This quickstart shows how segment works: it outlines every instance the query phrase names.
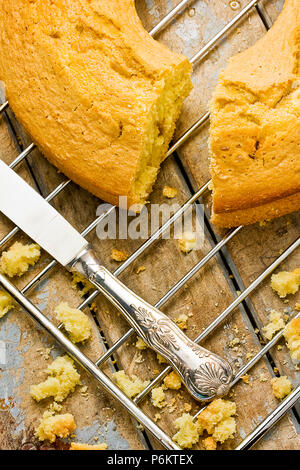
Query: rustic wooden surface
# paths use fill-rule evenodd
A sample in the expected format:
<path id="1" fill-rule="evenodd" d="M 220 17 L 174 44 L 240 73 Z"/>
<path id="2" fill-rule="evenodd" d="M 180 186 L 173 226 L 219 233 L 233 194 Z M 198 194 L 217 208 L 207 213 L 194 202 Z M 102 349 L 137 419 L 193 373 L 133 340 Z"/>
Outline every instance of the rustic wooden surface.
<path id="1" fill-rule="evenodd" d="M 214 319 L 234 298 L 236 289 L 243 289 L 268 265 L 299 235 L 299 214 L 295 214 L 260 227 L 256 225 L 243 229 L 224 251 L 224 258 L 215 257 L 162 309 L 174 319 L 181 313 L 190 314 L 187 333 L 193 338 Z M 30 448 L 38 445 L 33 436 L 33 430 L 48 403 L 37 405 L 29 397 L 28 391 L 30 384 L 44 379 L 43 371 L 51 359 L 44 358 L 43 350 L 53 343 L 48 337 L 34 326 L 23 311 L 13 311 L 0 324 L 0 448 Z M 79 440 L 92 443 L 98 436 L 99 442 L 106 441 L 111 449 L 132 448 L 146 448 L 146 441 L 122 407 L 83 373 L 82 378 L 88 386 L 88 399 L 78 390 L 64 402 L 64 410 L 73 412 L 78 426 L 77 435 Z M 286 305 L 273 294 L 268 280 L 251 297 L 245 306 L 241 306 L 204 344 L 227 358 L 237 368 L 247 362 L 246 353 L 259 351 L 260 344 L 254 330 L 267 322 L 268 311 L 273 308 L 292 313 L 295 303 L 300 297 L 294 295 Z M 201 249 L 186 255 L 181 254 L 174 239 L 158 241 L 121 275 L 121 280 L 147 300 L 155 304 L 211 247 L 212 239 L 205 237 Z M 195 66 L 193 77 L 195 88 L 184 109 L 177 131 L 178 136 L 205 112 L 220 70 L 232 54 L 244 49 L 265 33 L 265 27 L 254 9 L 210 54 L 204 62 Z M 275 346 L 270 357 L 261 361 L 250 371 L 250 385 L 238 384 L 233 390 L 238 412 L 237 438 L 225 444 L 222 448 L 233 448 L 279 403 L 272 395 L 270 381 L 274 364 L 283 374 L 288 375 L 295 385 L 299 383 L 299 377 L 283 343 L 283 349 L 279 352 Z M 190 57 L 202 47 L 239 10 L 233 10 L 227 0 L 198 0 L 159 35 L 159 40 Z M 191 188 L 196 189 L 208 180 L 207 126 L 194 136 L 179 152 L 180 163 L 175 156 L 164 163 L 151 199 L 152 203 L 167 202 L 162 195 L 162 188 L 167 184 L 178 188 L 179 192 L 176 202 L 183 203 L 190 195 Z M 95 218 L 98 200 L 72 183 L 55 199 L 54 204 L 78 230 L 82 230 Z M 70 275 L 58 267 L 29 297 L 46 313 L 51 315 L 56 304 L 66 298 L 74 307 L 80 303 L 80 297 L 70 286 Z M 115 354 L 116 366 L 110 363 L 103 369 L 109 375 L 116 367 L 150 380 L 162 367 L 151 350 L 137 351 L 134 336 Z M 17 170 L 45 196 L 64 178 L 36 151 Z M 161 418 L 157 423 L 171 435 L 175 433 L 174 420 L 183 412 L 183 403 L 191 403 L 193 413 L 198 405 L 182 390 L 180 394 L 173 391 L 167 391 L 168 406 L 161 410 L 155 409 L 148 397 L 142 405 L 145 412 L 153 416 L 159 411 Z M 293 411 L 256 447 L 260 449 L 300 449 L 299 429 Z M 109 346 L 128 330 L 128 325 L 99 294 L 96 301 L 98 308 L 97 319 Z M 11 122 L 1 117 L 0 128 L 0 157 L 9 163 L 18 153 L 16 136 L 20 137 L 23 146 L 29 141 L 10 114 Z M 146 28 L 150 29 L 179 0 L 137 0 L 137 7 Z M 119 265 L 110 258 L 112 248 L 116 247 L 132 253 L 143 241 L 99 240 L 94 231 L 89 237 L 107 267 L 114 271 Z M 94 319 L 94 337 L 83 348 L 94 360 L 105 349 Z M 18 281 L 18 286 L 24 285 L 50 260 L 44 255 L 37 267 Z M 264 4 L 272 21 L 278 15 L 282 2 L 270 0 Z M 298 252 L 292 255 L 282 267 L 290 269 L 300 265 Z M 3 217 L 0 221 L 0 238 L 12 227 Z M 236 336 L 241 339 L 241 347 L 235 352 L 228 343 Z M 261 384 L 258 376 L 262 373 L 269 379 Z M 145 266 L 146 270 L 137 275 L 136 271 L 139 266 Z M 156 449 L 160 445 L 150 438 L 151 445 Z M 56 347 L 49 355 L 54 357 L 59 352 Z M 205 201 L 205 209 L 209 211 L 209 198 Z M 230 268 L 235 278 L 229 277 Z M 240 7 L 248 2 L 242 1 Z"/>

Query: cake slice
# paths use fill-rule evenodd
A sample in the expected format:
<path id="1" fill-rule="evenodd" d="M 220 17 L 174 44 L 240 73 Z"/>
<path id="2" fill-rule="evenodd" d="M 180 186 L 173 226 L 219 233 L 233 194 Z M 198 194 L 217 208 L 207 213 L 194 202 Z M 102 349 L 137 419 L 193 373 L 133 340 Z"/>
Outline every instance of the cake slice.
<path id="1" fill-rule="evenodd" d="M 213 195 L 213 209 L 212 222 L 219 226 L 230 227 L 268 220 L 300 209 L 300 90 L 299 86 L 300 70 L 300 0 L 286 0 L 282 13 L 267 34 L 252 47 L 230 59 L 227 66 L 220 76 L 211 104 L 210 148 Z"/>
<path id="2" fill-rule="evenodd" d="M 191 90 L 191 64 L 184 56 L 171 52 L 164 46 L 153 40 L 144 29 L 135 10 L 134 0 L 36 0 L 0 0 L 0 78 L 5 84 L 7 98 L 16 116 L 40 149 L 52 164 L 81 186 L 109 203 L 118 204 L 120 195 L 127 196 L 129 204 L 142 204 L 146 202 L 156 178 L 161 163 L 164 159 L 184 100 Z"/>

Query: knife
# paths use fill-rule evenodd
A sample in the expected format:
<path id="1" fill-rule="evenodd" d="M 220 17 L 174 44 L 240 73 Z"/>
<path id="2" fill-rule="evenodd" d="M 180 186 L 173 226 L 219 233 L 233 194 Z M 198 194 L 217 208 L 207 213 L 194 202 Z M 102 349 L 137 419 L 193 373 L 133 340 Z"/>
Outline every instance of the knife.
<path id="1" fill-rule="evenodd" d="M 217 396 L 223 396 L 228 393 L 232 379 L 232 369 L 228 362 L 219 356 L 203 348 L 188 338 L 170 318 L 135 294 L 123 284 L 101 264 L 89 243 L 38 193 L 0 159 L 0 211 L 37 243 L 63 266 L 71 272 L 78 272 L 89 280 L 122 313 L 146 344 L 166 359 L 176 369 L 185 385 L 194 398 L 201 401 L 208 401 Z"/>

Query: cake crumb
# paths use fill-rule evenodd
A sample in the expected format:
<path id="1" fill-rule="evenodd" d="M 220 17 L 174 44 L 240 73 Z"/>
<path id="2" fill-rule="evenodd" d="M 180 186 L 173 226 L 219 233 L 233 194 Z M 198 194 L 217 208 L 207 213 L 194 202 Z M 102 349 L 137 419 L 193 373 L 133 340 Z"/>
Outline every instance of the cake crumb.
<path id="1" fill-rule="evenodd" d="M 214 438 L 210 436 L 203 440 L 202 439 L 202 443 L 206 451 L 207 450 L 211 450 L 213 451 L 217 449 L 217 443 L 214 439 Z"/>
<path id="2" fill-rule="evenodd" d="M 182 383 L 179 374 L 174 371 L 173 371 L 165 377 L 164 382 L 165 386 L 169 389 L 175 390 L 179 390 L 181 387 Z"/>
<path id="3" fill-rule="evenodd" d="M 154 417 L 154 421 L 156 422 L 161 419 L 161 414 L 159 413 L 155 413 Z"/>
<path id="4" fill-rule="evenodd" d="M 178 190 L 176 188 L 172 187 L 166 185 L 163 190 L 163 196 L 167 197 L 167 198 L 171 199 L 176 197 L 178 193 Z"/>
<path id="5" fill-rule="evenodd" d="M 72 442 L 69 450 L 106 450 L 108 447 L 106 443 L 103 443 L 94 445 Z"/>
<path id="6" fill-rule="evenodd" d="M 16 307 L 16 305 L 13 299 L 8 293 L 4 291 L 0 291 L 0 320 L 5 315 L 11 310 Z"/>
<path id="7" fill-rule="evenodd" d="M 87 315 L 82 312 L 81 310 L 70 307 L 67 302 L 61 302 L 55 309 L 55 313 L 57 320 L 62 323 L 72 342 L 76 343 L 84 341 L 90 338 L 91 334 L 91 323 Z"/>
<path id="8" fill-rule="evenodd" d="M 236 346 L 240 344 L 240 339 L 237 337 L 234 338 L 234 339 L 229 342 L 229 346 L 230 348 L 234 348 Z"/>
<path id="9" fill-rule="evenodd" d="M 58 402 L 62 402 L 70 393 L 74 391 L 77 384 L 80 384 L 80 376 L 74 366 L 74 361 L 69 356 L 65 355 L 57 358 L 47 367 L 46 371 L 48 378 L 39 384 L 31 386 L 30 391 L 32 398 L 38 402 L 46 398 L 53 397 Z"/>
<path id="10" fill-rule="evenodd" d="M 271 381 L 273 393 L 276 398 L 281 399 L 289 395 L 292 390 L 292 385 L 290 381 L 288 380 L 287 376 L 282 376 L 278 377 L 274 377 Z"/>
<path id="11" fill-rule="evenodd" d="M 49 440 L 51 444 L 55 441 L 57 437 L 64 438 L 70 436 L 72 432 L 76 429 L 76 426 L 73 415 L 69 413 L 65 414 L 61 414 L 55 415 L 50 411 L 45 411 L 43 415 L 39 425 L 36 430 L 35 435 L 40 441 Z"/>
<path id="12" fill-rule="evenodd" d="M 147 344 L 139 337 L 138 337 L 135 345 L 137 349 L 142 350 L 148 349 L 147 348 Z"/>
<path id="13" fill-rule="evenodd" d="M 125 251 L 116 249 L 113 249 L 111 254 L 111 258 L 115 261 L 120 262 L 126 261 L 127 260 L 129 256 L 128 255 Z"/>
<path id="14" fill-rule="evenodd" d="M 3 252 L 0 261 L 0 272 L 6 275 L 11 278 L 16 276 L 20 277 L 27 272 L 30 266 L 34 266 L 40 257 L 41 253 L 39 245 L 35 244 L 24 245 L 19 242 L 15 242 L 8 250 Z"/>
<path id="15" fill-rule="evenodd" d="M 136 273 L 136 274 L 140 274 L 140 273 L 145 271 L 146 269 L 146 267 L 145 266 L 141 266 L 137 268 Z"/>
<path id="16" fill-rule="evenodd" d="M 287 341 L 287 345 L 290 352 L 291 358 L 296 360 L 300 360 L 300 317 L 293 319 L 289 322 L 285 328 L 284 333 L 285 340 Z"/>
<path id="17" fill-rule="evenodd" d="M 74 290 L 78 290 L 77 291 L 81 298 L 82 297 L 87 294 L 94 290 L 94 286 L 82 275 L 80 273 L 74 272 L 72 274 L 72 280 L 71 285 Z"/>
<path id="18" fill-rule="evenodd" d="M 250 378 L 248 374 L 246 374 L 241 377 L 242 381 L 246 384 L 249 384 Z"/>
<path id="19" fill-rule="evenodd" d="M 281 313 L 275 310 L 272 310 L 269 316 L 269 323 L 264 327 L 263 327 L 262 331 L 264 335 L 267 340 L 271 340 L 275 334 L 276 333 L 281 330 L 285 327 L 285 323 L 283 317 Z"/>
<path id="20" fill-rule="evenodd" d="M 161 387 L 157 387 L 152 390 L 151 393 L 152 402 L 154 406 L 158 408 L 162 408 L 166 406 L 166 404 L 167 404 L 165 400 L 166 396 L 165 395 L 164 389 L 161 385 Z"/>
<path id="21" fill-rule="evenodd" d="M 173 436 L 173 440 L 182 448 L 186 448 L 190 449 L 195 444 L 199 441 L 199 426 L 197 422 L 198 421 L 194 421 L 192 416 L 188 413 L 184 413 L 183 415 L 175 420 L 175 425 L 178 432 Z"/>
<path id="22" fill-rule="evenodd" d="M 182 237 L 182 238 L 178 240 L 178 244 L 180 249 L 183 253 L 188 253 L 192 251 L 196 246 L 196 237 L 195 233 L 189 232 L 185 232 Z"/>
<path id="23" fill-rule="evenodd" d="M 208 405 L 206 409 L 198 415 L 198 421 L 200 429 L 201 435 L 205 430 L 209 434 L 218 442 L 222 443 L 229 439 L 233 438 L 236 431 L 236 422 L 234 417 L 233 417 L 236 413 L 236 404 L 233 402 L 221 399 L 216 399 Z"/>
<path id="24" fill-rule="evenodd" d="M 157 359 L 160 365 L 161 364 L 167 364 L 168 362 L 165 358 L 158 353 L 157 354 Z"/>
<path id="25" fill-rule="evenodd" d="M 300 284 L 300 267 L 291 272 L 285 271 L 280 272 L 277 274 L 272 275 L 271 280 L 271 286 L 274 291 L 278 294 L 280 298 L 284 298 L 290 294 L 294 294 L 298 291 Z"/>
<path id="26" fill-rule="evenodd" d="M 175 322 L 180 329 L 183 330 L 185 330 L 189 327 L 187 326 L 188 316 L 185 314 L 180 314 L 178 318 L 175 319 Z"/>
<path id="27" fill-rule="evenodd" d="M 184 403 L 183 406 L 185 411 L 189 413 L 191 411 L 192 407 L 192 405 L 188 403 Z"/>
<path id="28" fill-rule="evenodd" d="M 130 378 L 123 370 L 113 373 L 113 378 L 116 383 L 121 390 L 130 398 L 132 398 L 136 396 L 144 390 L 148 385 L 150 381 L 143 381 L 133 374 Z"/>

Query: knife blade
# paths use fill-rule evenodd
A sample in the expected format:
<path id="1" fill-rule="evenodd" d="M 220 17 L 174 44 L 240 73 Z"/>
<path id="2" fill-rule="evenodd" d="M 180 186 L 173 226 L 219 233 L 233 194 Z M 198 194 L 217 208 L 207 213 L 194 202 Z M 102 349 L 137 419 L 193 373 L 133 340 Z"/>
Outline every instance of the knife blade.
<path id="1" fill-rule="evenodd" d="M 169 317 L 142 299 L 125 286 L 102 265 L 86 240 L 41 196 L 14 171 L 0 160 L 0 211 L 12 221 L 61 264 L 71 272 L 75 271 L 83 275 L 92 283 L 120 310 L 142 339 L 152 348 L 168 360 L 178 372 L 190 393 L 197 399 L 203 401 L 211 400 L 216 396 L 222 396 L 227 394 L 232 380 L 232 369 L 228 362 L 219 356 L 203 348 L 188 338 Z"/>
<path id="2" fill-rule="evenodd" d="M 61 264 L 65 266 L 79 253 L 88 246 L 88 242 L 49 204 L 30 186 L 16 172 L 12 170 L 0 159 L 0 209 L 3 214 L 12 221 L 23 231 Z"/>

